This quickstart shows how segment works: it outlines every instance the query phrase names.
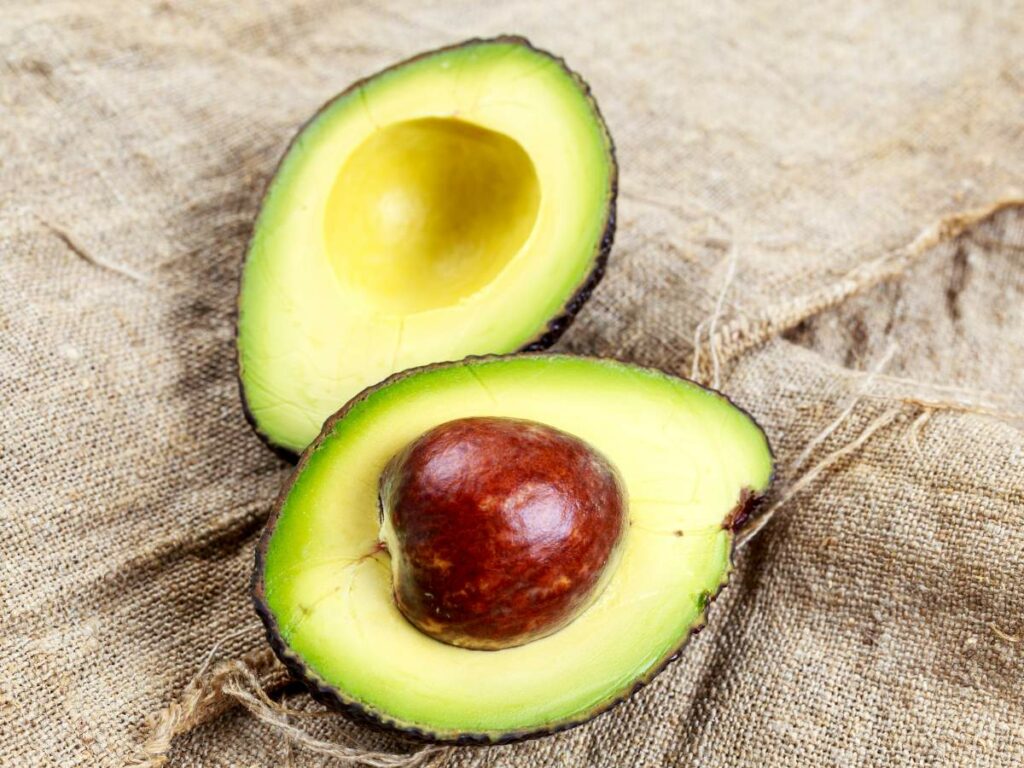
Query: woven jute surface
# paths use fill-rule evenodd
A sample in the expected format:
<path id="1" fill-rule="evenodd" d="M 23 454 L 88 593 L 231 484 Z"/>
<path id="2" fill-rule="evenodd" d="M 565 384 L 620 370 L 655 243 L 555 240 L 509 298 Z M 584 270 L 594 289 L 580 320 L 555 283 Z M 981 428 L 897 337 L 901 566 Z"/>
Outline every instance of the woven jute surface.
<path id="1" fill-rule="evenodd" d="M 1019 3 L 632 3 L 609 1 L 469 3 L 5 2 L 0 10 L 0 485 L 0 766 L 121 766 L 134 758 L 207 660 L 243 660 L 294 710 L 320 709 L 284 682 L 267 656 L 247 592 L 255 537 L 289 469 L 249 432 L 235 383 L 233 316 L 240 262 L 263 187 L 291 134 L 323 101 L 355 79 L 414 53 L 469 37 L 513 32 L 563 56 L 593 87 L 617 143 L 621 175 L 620 226 L 608 276 L 559 347 L 568 351 L 609 355 L 714 380 L 760 420 L 777 447 L 780 493 L 827 455 L 833 459 L 779 506 L 772 521 L 737 558 L 738 573 L 681 659 L 625 705 L 572 732 L 505 748 L 454 750 L 435 757 L 449 766 L 1018 766 L 1024 763 L 1024 309 L 1024 7 Z M 165 754 L 172 766 L 310 766 L 341 764 L 295 744 L 247 710 L 213 694 Z M 410 747 L 330 716 L 290 718 L 314 737 L 370 750 L 401 751 Z"/>

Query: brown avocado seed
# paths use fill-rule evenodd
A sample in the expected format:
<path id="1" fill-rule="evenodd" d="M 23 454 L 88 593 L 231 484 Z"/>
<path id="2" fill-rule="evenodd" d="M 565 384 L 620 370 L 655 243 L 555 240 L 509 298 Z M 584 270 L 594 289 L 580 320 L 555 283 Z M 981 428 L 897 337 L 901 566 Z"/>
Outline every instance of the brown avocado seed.
<path id="1" fill-rule="evenodd" d="M 523 644 L 557 631 L 580 614 L 598 595 L 613 567 L 626 527 L 626 501 L 621 480 L 607 459 L 577 437 L 540 423 L 508 418 L 476 417 L 447 422 L 424 433 L 391 460 L 381 475 L 382 541 L 391 555 L 395 602 L 406 618 L 425 634 L 451 645 L 491 651 Z"/>

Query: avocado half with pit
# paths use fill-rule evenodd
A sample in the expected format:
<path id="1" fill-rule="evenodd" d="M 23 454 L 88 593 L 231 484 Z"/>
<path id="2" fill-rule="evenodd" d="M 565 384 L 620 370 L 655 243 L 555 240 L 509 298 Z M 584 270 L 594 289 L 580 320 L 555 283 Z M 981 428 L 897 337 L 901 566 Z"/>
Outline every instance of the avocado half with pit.
<path id="1" fill-rule="evenodd" d="M 272 445 L 297 454 L 318 434 L 324 419 L 362 389 L 406 368 L 473 355 L 545 348 L 557 339 L 599 280 L 612 242 L 615 220 L 616 166 L 612 141 L 586 83 L 557 58 L 514 36 L 468 42 L 418 56 L 359 82 L 326 104 L 296 136 L 269 185 L 251 239 L 241 279 L 237 341 L 243 401 L 256 430 Z"/>
<path id="2" fill-rule="evenodd" d="M 267 525 L 256 555 L 253 598 L 278 657 L 322 699 L 355 715 L 426 739 L 454 743 L 499 743 L 548 733 L 578 725 L 627 697 L 677 655 L 689 636 L 704 624 L 709 602 L 729 579 L 736 528 L 769 486 L 774 464 L 767 437 L 751 417 L 718 392 L 658 371 L 607 360 L 545 353 L 471 359 L 403 372 L 359 394 L 327 422 L 317 440 L 306 450 Z"/>

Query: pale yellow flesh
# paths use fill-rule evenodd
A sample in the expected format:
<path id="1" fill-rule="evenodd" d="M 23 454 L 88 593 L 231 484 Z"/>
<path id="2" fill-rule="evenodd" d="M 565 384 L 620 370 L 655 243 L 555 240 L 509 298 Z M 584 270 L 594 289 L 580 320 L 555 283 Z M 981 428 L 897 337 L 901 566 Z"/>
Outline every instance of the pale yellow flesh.
<path id="1" fill-rule="evenodd" d="M 434 54 L 370 80 L 333 103 L 302 132 L 284 160 L 264 202 L 244 268 L 239 319 L 241 375 L 246 401 L 260 431 L 276 444 L 298 452 L 315 437 L 324 419 L 362 389 L 408 367 L 477 354 L 514 351 L 540 334 L 592 270 L 608 218 L 614 172 L 610 141 L 585 91 L 557 61 L 523 45 L 502 41 L 478 43 Z"/>
<path id="2" fill-rule="evenodd" d="M 265 571 L 266 600 L 289 647 L 324 681 L 385 719 L 447 737 L 466 732 L 498 736 L 578 719 L 619 695 L 664 660 L 700 620 L 704 595 L 716 592 L 728 573 L 731 534 L 721 526 L 745 489 L 764 490 L 771 474 L 771 456 L 763 434 L 747 416 L 720 397 L 678 379 L 612 362 L 547 356 L 502 359 L 434 370 L 399 381 L 359 402 L 312 454 L 286 499 L 268 546 Z M 378 539 L 377 480 L 387 460 L 416 436 L 442 422 L 473 415 L 509 416 L 543 422 L 581 437 L 607 456 L 622 474 L 629 498 L 630 524 L 622 557 L 602 594 L 585 613 L 559 632 L 522 646 L 494 652 L 462 650 L 425 637 L 400 615 L 391 597 L 391 577 L 387 553 L 371 554 Z"/>
<path id="3" fill-rule="evenodd" d="M 408 314 L 458 304 L 493 280 L 523 246 L 535 223 L 541 194 L 532 161 L 519 145 L 507 137 L 459 120 L 433 118 L 399 122 L 376 132 L 346 161 L 329 199 L 325 221 L 328 255 L 341 281 L 350 290 L 360 291 L 377 310 Z"/>

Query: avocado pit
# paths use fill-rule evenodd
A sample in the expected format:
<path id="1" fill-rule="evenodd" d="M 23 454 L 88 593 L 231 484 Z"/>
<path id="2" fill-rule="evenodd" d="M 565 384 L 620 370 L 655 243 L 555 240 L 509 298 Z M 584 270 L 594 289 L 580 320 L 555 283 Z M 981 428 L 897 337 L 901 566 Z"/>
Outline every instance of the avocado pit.
<path id="1" fill-rule="evenodd" d="M 391 556 L 395 603 L 407 620 L 430 637 L 460 647 L 489 651 L 521 645 L 552 633 L 572 621 L 596 598 L 612 570 L 626 529 L 627 505 L 621 479 L 607 459 L 577 437 L 538 422 L 498 417 L 469 417 L 446 422 L 422 434 L 389 462 L 380 478 L 381 538 Z"/>

